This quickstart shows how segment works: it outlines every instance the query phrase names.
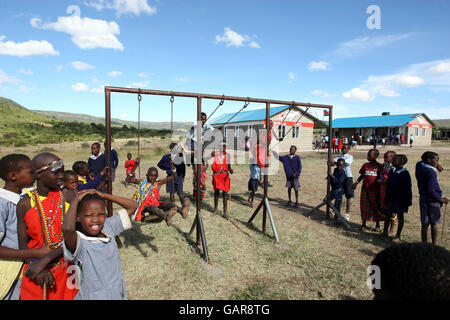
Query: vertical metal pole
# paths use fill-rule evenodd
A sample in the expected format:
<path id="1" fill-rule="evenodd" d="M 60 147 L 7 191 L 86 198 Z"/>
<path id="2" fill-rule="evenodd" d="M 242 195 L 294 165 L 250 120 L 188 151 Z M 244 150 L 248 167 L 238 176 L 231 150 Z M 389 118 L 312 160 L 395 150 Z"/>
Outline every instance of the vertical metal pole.
<path id="1" fill-rule="evenodd" d="M 111 174 L 111 164 L 112 160 L 111 149 L 111 91 L 105 89 L 105 122 L 106 148 L 105 152 L 106 156 L 106 165 L 110 174 Z M 107 201 L 107 205 L 108 215 L 110 218 L 113 214 L 113 207 L 111 201 Z M 107 182 L 107 193 L 112 195 L 112 181 L 110 178 Z M 117 236 L 115 238 L 118 248 L 122 247 L 121 239 Z"/>
<path id="2" fill-rule="evenodd" d="M 195 157 L 196 175 L 195 179 L 197 180 L 197 189 L 196 208 L 197 230 L 197 241 L 196 239 L 197 246 L 200 246 L 200 231 L 198 217 L 200 213 L 201 209 L 201 176 L 202 154 L 202 144 L 201 137 L 202 137 L 201 133 L 202 129 L 201 122 L 201 99 L 199 96 L 197 99 L 197 118 L 196 135 L 197 139 L 195 147 Z"/>
<path id="3" fill-rule="evenodd" d="M 332 132 L 333 134 L 332 125 L 332 115 L 333 117 L 332 107 L 330 107 L 329 110 L 329 120 L 328 137 L 329 135 L 328 144 L 328 159 L 332 158 L 331 150 Z M 330 191 L 330 183 L 331 181 L 328 172 L 330 171 L 330 167 L 331 167 L 327 159 L 327 198 L 326 215 L 326 219 L 330 219 L 330 207 L 329 203 Z"/>
<path id="4" fill-rule="evenodd" d="M 112 160 L 111 151 L 111 92 L 105 89 L 105 120 L 106 148 L 105 152 L 106 158 L 106 166 L 111 174 L 111 164 Z M 112 181 L 108 179 L 107 184 L 107 190 L 108 194 L 112 194 Z M 112 202 L 108 200 L 108 215 L 112 217 Z"/>
<path id="5" fill-rule="evenodd" d="M 197 176 L 195 177 L 197 180 L 197 199 L 196 208 L 197 212 L 196 216 L 197 224 L 196 222 L 197 234 L 197 246 L 202 245 L 203 248 L 204 260 L 209 263 L 209 257 L 204 228 L 201 216 L 201 167 L 203 163 L 203 157 L 202 134 L 202 127 L 201 114 L 202 110 L 201 101 L 201 97 L 197 97 L 197 137 L 195 155 L 196 160 Z"/>
<path id="6" fill-rule="evenodd" d="M 270 136 L 271 132 L 270 125 L 270 103 L 267 102 L 266 105 L 266 158 L 264 172 L 265 170 L 264 181 L 264 193 L 263 200 L 264 202 L 267 200 L 268 192 L 268 171 L 269 165 L 270 143 Z M 267 209 L 265 203 L 264 203 L 263 210 L 263 223 L 262 230 L 265 234 L 266 229 Z"/>
<path id="7" fill-rule="evenodd" d="M 140 110 L 141 96 L 139 91 L 138 96 L 138 157 L 140 157 Z M 139 180 L 141 176 L 140 171 L 141 166 L 139 166 L 138 168 L 138 172 Z M 140 92 L 140 89 L 139 90 Z"/>

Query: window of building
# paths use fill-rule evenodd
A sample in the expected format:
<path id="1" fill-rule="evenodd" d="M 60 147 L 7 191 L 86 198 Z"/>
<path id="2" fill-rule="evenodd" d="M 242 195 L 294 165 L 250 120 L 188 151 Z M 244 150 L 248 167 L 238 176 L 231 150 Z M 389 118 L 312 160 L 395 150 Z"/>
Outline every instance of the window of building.
<path id="1" fill-rule="evenodd" d="M 300 136 L 300 127 L 294 127 L 292 130 L 292 137 L 295 138 L 299 138 Z"/>
<path id="2" fill-rule="evenodd" d="M 280 138 L 284 138 L 286 134 L 286 126 L 284 125 L 280 126 L 278 128 L 278 135 Z"/>
<path id="3" fill-rule="evenodd" d="M 422 128 L 422 136 L 425 137 L 426 135 L 426 128 Z"/>
<path id="4" fill-rule="evenodd" d="M 419 136 L 419 128 L 415 128 L 415 136 Z"/>

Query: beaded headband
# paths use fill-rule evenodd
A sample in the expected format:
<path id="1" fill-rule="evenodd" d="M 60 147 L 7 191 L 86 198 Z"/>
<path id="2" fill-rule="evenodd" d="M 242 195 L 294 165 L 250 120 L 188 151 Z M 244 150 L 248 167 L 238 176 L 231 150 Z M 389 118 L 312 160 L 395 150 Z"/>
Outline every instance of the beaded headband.
<path id="1" fill-rule="evenodd" d="M 57 159 L 51 162 L 45 166 L 42 167 L 36 171 L 36 174 L 46 170 L 51 167 L 53 168 L 50 170 L 54 172 L 64 167 L 64 163 L 62 159 L 60 158 Z"/>

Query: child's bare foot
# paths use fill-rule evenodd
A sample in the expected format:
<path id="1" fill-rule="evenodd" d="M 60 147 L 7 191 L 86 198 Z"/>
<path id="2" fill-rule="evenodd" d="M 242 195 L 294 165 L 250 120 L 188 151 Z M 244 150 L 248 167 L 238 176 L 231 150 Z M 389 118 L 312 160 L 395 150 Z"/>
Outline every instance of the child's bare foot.
<path id="1" fill-rule="evenodd" d="M 186 219 L 189 213 L 190 207 L 190 200 L 186 198 L 187 199 L 184 199 L 182 208 L 181 209 L 181 214 L 183 219 Z"/>
<path id="2" fill-rule="evenodd" d="M 165 219 L 167 226 L 171 226 L 172 224 L 172 217 L 177 213 L 177 209 L 175 207 L 171 209 L 170 209 L 165 218 Z"/>
<path id="3" fill-rule="evenodd" d="M 397 243 L 401 242 L 401 241 L 400 237 L 395 237 L 391 240 L 395 243 Z"/>
<path id="4" fill-rule="evenodd" d="M 380 226 L 376 226 L 375 228 L 375 232 L 381 233 L 382 232 Z"/>

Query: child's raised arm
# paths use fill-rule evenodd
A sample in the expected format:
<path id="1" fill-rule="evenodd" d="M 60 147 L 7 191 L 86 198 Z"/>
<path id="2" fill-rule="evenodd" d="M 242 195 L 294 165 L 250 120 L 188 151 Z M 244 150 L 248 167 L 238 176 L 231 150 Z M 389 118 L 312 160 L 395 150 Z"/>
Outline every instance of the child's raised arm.
<path id="1" fill-rule="evenodd" d="M 139 206 L 137 201 L 127 198 L 115 195 L 111 195 L 106 193 L 102 193 L 97 191 L 95 191 L 95 193 L 104 199 L 107 200 L 111 201 L 123 207 L 127 212 L 130 217 L 134 212 L 135 212 L 138 207 Z"/>
<path id="2" fill-rule="evenodd" d="M 64 221 L 62 226 L 62 230 L 64 238 L 64 242 L 67 249 L 72 253 L 75 251 L 77 242 L 76 225 L 76 218 L 78 205 L 82 198 L 89 193 L 93 193 L 92 189 L 88 190 L 84 190 L 79 192 L 76 198 L 72 201 L 68 210 L 65 216 Z"/>
<path id="3" fill-rule="evenodd" d="M 165 178 L 161 180 L 159 185 L 158 188 L 159 188 L 163 185 L 177 178 L 178 177 L 176 169 L 173 164 L 172 160 L 170 160 L 171 167 L 172 173 L 172 175 Z"/>

